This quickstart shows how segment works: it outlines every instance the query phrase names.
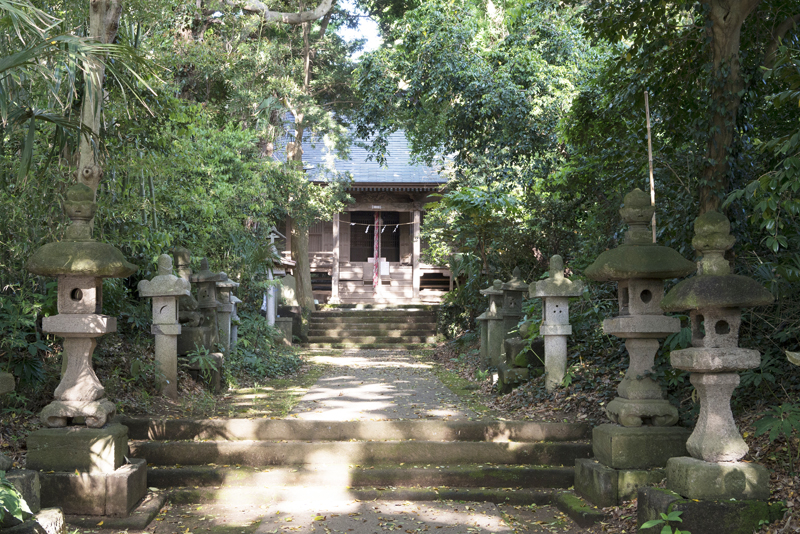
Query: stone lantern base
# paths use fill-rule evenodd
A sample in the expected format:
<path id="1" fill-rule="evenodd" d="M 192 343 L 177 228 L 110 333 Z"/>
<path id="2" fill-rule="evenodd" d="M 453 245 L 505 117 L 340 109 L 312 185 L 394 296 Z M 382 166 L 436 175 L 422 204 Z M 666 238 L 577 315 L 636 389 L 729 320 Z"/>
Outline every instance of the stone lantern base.
<path id="1" fill-rule="evenodd" d="M 667 464 L 667 488 L 688 499 L 713 500 L 768 500 L 770 495 L 769 484 L 770 475 L 768 470 L 759 464 L 742 462 L 708 462 L 690 457 L 676 457 L 669 460 Z"/>
<path id="2" fill-rule="evenodd" d="M 593 429 L 592 439 L 594 459 L 576 459 L 575 491 L 597 506 L 613 506 L 636 497 L 639 487 L 658 484 L 666 477 L 666 467 L 671 458 L 686 455 L 686 442 L 690 434 L 690 430 L 682 427 L 624 427 L 612 424 L 604 424 Z"/>
<path id="3" fill-rule="evenodd" d="M 676 511 L 682 512 L 681 516 L 682 522 L 675 524 L 683 531 L 706 534 L 750 534 L 758 529 L 761 521 L 772 522 L 782 518 L 784 514 L 784 503 L 780 502 L 770 504 L 761 500 L 700 500 L 687 498 L 667 489 L 649 487 L 639 489 L 637 500 L 638 504 L 637 521 L 639 526 L 652 519 L 659 519 L 661 515 Z M 640 532 L 657 534 L 662 530 L 662 524 Z"/>
<path id="4" fill-rule="evenodd" d="M 67 515 L 127 516 L 134 507 L 145 495 L 147 490 L 146 460 L 133 459 L 126 463 L 125 456 L 128 452 L 128 429 L 120 424 L 110 424 L 103 428 L 72 427 L 43 429 L 28 435 L 28 469 L 38 470 L 41 483 L 41 502 L 43 507 L 60 507 Z"/>

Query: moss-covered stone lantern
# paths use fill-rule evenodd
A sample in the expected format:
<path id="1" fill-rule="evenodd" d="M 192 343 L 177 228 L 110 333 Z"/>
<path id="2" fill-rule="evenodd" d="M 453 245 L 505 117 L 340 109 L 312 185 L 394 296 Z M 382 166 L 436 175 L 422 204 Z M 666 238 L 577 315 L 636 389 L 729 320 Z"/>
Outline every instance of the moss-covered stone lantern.
<path id="1" fill-rule="evenodd" d="M 654 212 L 647 194 L 638 188 L 624 197 L 624 205 L 620 210 L 623 220 L 629 225 L 624 244 L 601 254 L 586 270 L 586 277 L 596 281 L 617 281 L 618 287 L 619 315 L 605 320 L 603 326 L 604 332 L 624 339 L 630 358 L 628 371 L 618 387 L 619 396 L 606 406 L 606 412 L 611 420 L 625 426 L 639 426 L 646 422 L 656 426 L 672 426 L 678 421 L 677 409 L 664 399 L 660 386 L 647 375 L 653 368 L 655 356 L 659 346 L 658 339 L 680 331 L 680 319 L 664 316 L 659 304 L 664 295 L 664 279 L 684 277 L 695 271 L 695 265 L 670 248 L 653 244 L 648 224 Z"/>
<path id="2" fill-rule="evenodd" d="M 759 367 L 760 351 L 737 347 L 742 308 L 769 305 L 773 300 L 771 293 L 755 281 L 747 277 L 733 274 L 724 253 L 732 247 L 735 239 L 730 233 L 730 223 L 720 212 L 711 211 L 695 219 L 693 246 L 702 256 L 698 263 L 697 276 L 680 282 L 663 299 L 661 306 L 665 311 L 674 312 L 689 310 L 692 330 L 692 347 L 670 353 L 673 367 L 691 372 L 690 380 L 697 390 L 700 402 L 700 411 L 697 423 L 686 445 L 690 458 L 672 458 L 668 465 L 668 487 L 687 498 L 698 499 L 765 499 L 769 497 L 768 472 L 756 464 L 739 462 L 749 449 L 736 428 L 730 406 L 731 395 L 740 382 L 737 371 Z M 720 462 L 724 462 L 725 469 L 720 470 Z"/>
<path id="3" fill-rule="evenodd" d="M 107 278 L 126 278 L 137 270 L 136 266 L 126 261 L 121 252 L 110 244 L 98 242 L 92 239 L 90 222 L 96 211 L 93 190 L 86 185 L 78 184 L 68 189 L 63 209 L 71 221 L 63 241 L 46 244 L 35 252 L 28 262 L 27 269 L 37 275 L 58 277 L 57 314 L 43 319 L 42 327 L 44 331 L 64 338 L 64 367 L 61 381 L 55 391 L 55 400 L 43 409 L 41 417 L 45 425 L 51 427 L 64 427 L 75 418 L 83 418 L 86 426 L 100 428 L 116 412 L 114 403 L 105 398 L 105 391 L 94 372 L 91 361 L 97 338 L 107 333 L 116 331 L 116 318 L 102 314 L 102 279 Z"/>

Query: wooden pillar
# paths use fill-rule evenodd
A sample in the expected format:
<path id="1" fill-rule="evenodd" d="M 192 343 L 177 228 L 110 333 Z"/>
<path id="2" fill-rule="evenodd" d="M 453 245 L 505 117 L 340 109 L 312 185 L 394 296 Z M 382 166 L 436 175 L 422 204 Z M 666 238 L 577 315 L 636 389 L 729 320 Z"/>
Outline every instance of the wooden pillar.
<path id="1" fill-rule="evenodd" d="M 340 216 L 338 213 L 334 215 L 332 230 L 333 236 L 333 262 L 331 274 L 331 296 L 329 302 L 332 304 L 340 304 L 339 298 L 340 258 L 339 250 L 340 244 L 339 234 L 340 224 Z"/>
<path id="2" fill-rule="evenodd" d="M 413 218 L 412 251 L 412 277 L 413 297 L 416 301 L 420 296 L 420 281 L 421 277 L 420 268 L 420 255 L 421 251 L 420 230 L 421 213 L 418 209 L 413 212 Z"/>

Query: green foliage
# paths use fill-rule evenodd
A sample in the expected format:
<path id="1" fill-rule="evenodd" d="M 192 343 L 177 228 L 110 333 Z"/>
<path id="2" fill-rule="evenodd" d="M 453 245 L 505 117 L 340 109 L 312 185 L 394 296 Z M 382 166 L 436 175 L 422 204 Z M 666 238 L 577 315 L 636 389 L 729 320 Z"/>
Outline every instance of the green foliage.
<path id="1" fill-rule="evenodd" d="M 683 531 L 675 527 L 675 531 L 669 524 L 671 522 L 682 522 L 680 516 L 684 512 L 680 511 L 671 511 L 669 514 L 661 513 L 659 519 L 650 520 L 644 523 L 639 529 L 642 530 L 660 525 L 663 525 L 662 529 L 660 534 L 692 534 L 688 531 L 684 530 Z"/>
<path id="2" fill-rule="evenodd" d="M 11 482 L 6 477 L 4 472 L 0 470 L 0 523 L 8 515 L 15 518 L 19 521 L 23 521 L 27 513 L 28 517 L 32 513 L 28 505 L 22 496 Z"/>
<path id="3" fill-rule="evenodd" d="M 212 379 L 213 373 L 221 371 L 218 367 L 216 358 L 212 356 L 208 348 L 203 346 L 204 347 L 196 347 L 195 350 L 188 352 L 185 366 L 190 369 L 198 369 L 205 382 L 210 383 Z"/>
<path id="4" fill-rule="evenodd" d="M 800 435 L 800 404 L 792 403 L 784 403 L 778 406 L 773 406 L 770 410 L 766 412 L 766 415 L 754 423 L 756 431 L 756 437 L 768 433 L 770 442 L 774 442 L 778 438 L 783 437 L 786 443 L 787 459 L 790 471 L 794 476 L 795 470 L 795 465 L 800 459 L 800 449 L 795 456 L 792 451 L 792 445 L 797 435 Z"/>
<path id="5" fill-rule="evenodd" d="M 302 364 L 302 360 L 293 353 L 282 348 L 276 341 L 281 335 L 277 328 L 269 325 L 264 317 L 257 312 L 243 310 L 238 312 L 241 319 L 239 327 L 239 338 L 237 348 L 230 356 L 226 362 L 226 366 L 234 378 L 241 377 L 256 381 L 284 376 L 296 372 Z"/>

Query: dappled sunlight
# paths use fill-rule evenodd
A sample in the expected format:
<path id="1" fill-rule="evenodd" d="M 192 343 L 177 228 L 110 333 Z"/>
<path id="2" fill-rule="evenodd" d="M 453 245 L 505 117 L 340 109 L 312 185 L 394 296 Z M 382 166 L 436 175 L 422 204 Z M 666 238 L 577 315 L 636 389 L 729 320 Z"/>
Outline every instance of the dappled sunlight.
<path id="1" fill-rule="evenodd" d="M 361 367 L 384 368 L 395 368 L 400 367 L 422 369 L 432 369 L 433 365 L 415 361 L 409 357 L 407 361 L 400 361 L 396 360 L 388 361 L 380 361 L 362 357 L 352 356 L 311 356 L 309 359 L 313 362 L 322 365 L 328 365 L 338 367 Z"/>

